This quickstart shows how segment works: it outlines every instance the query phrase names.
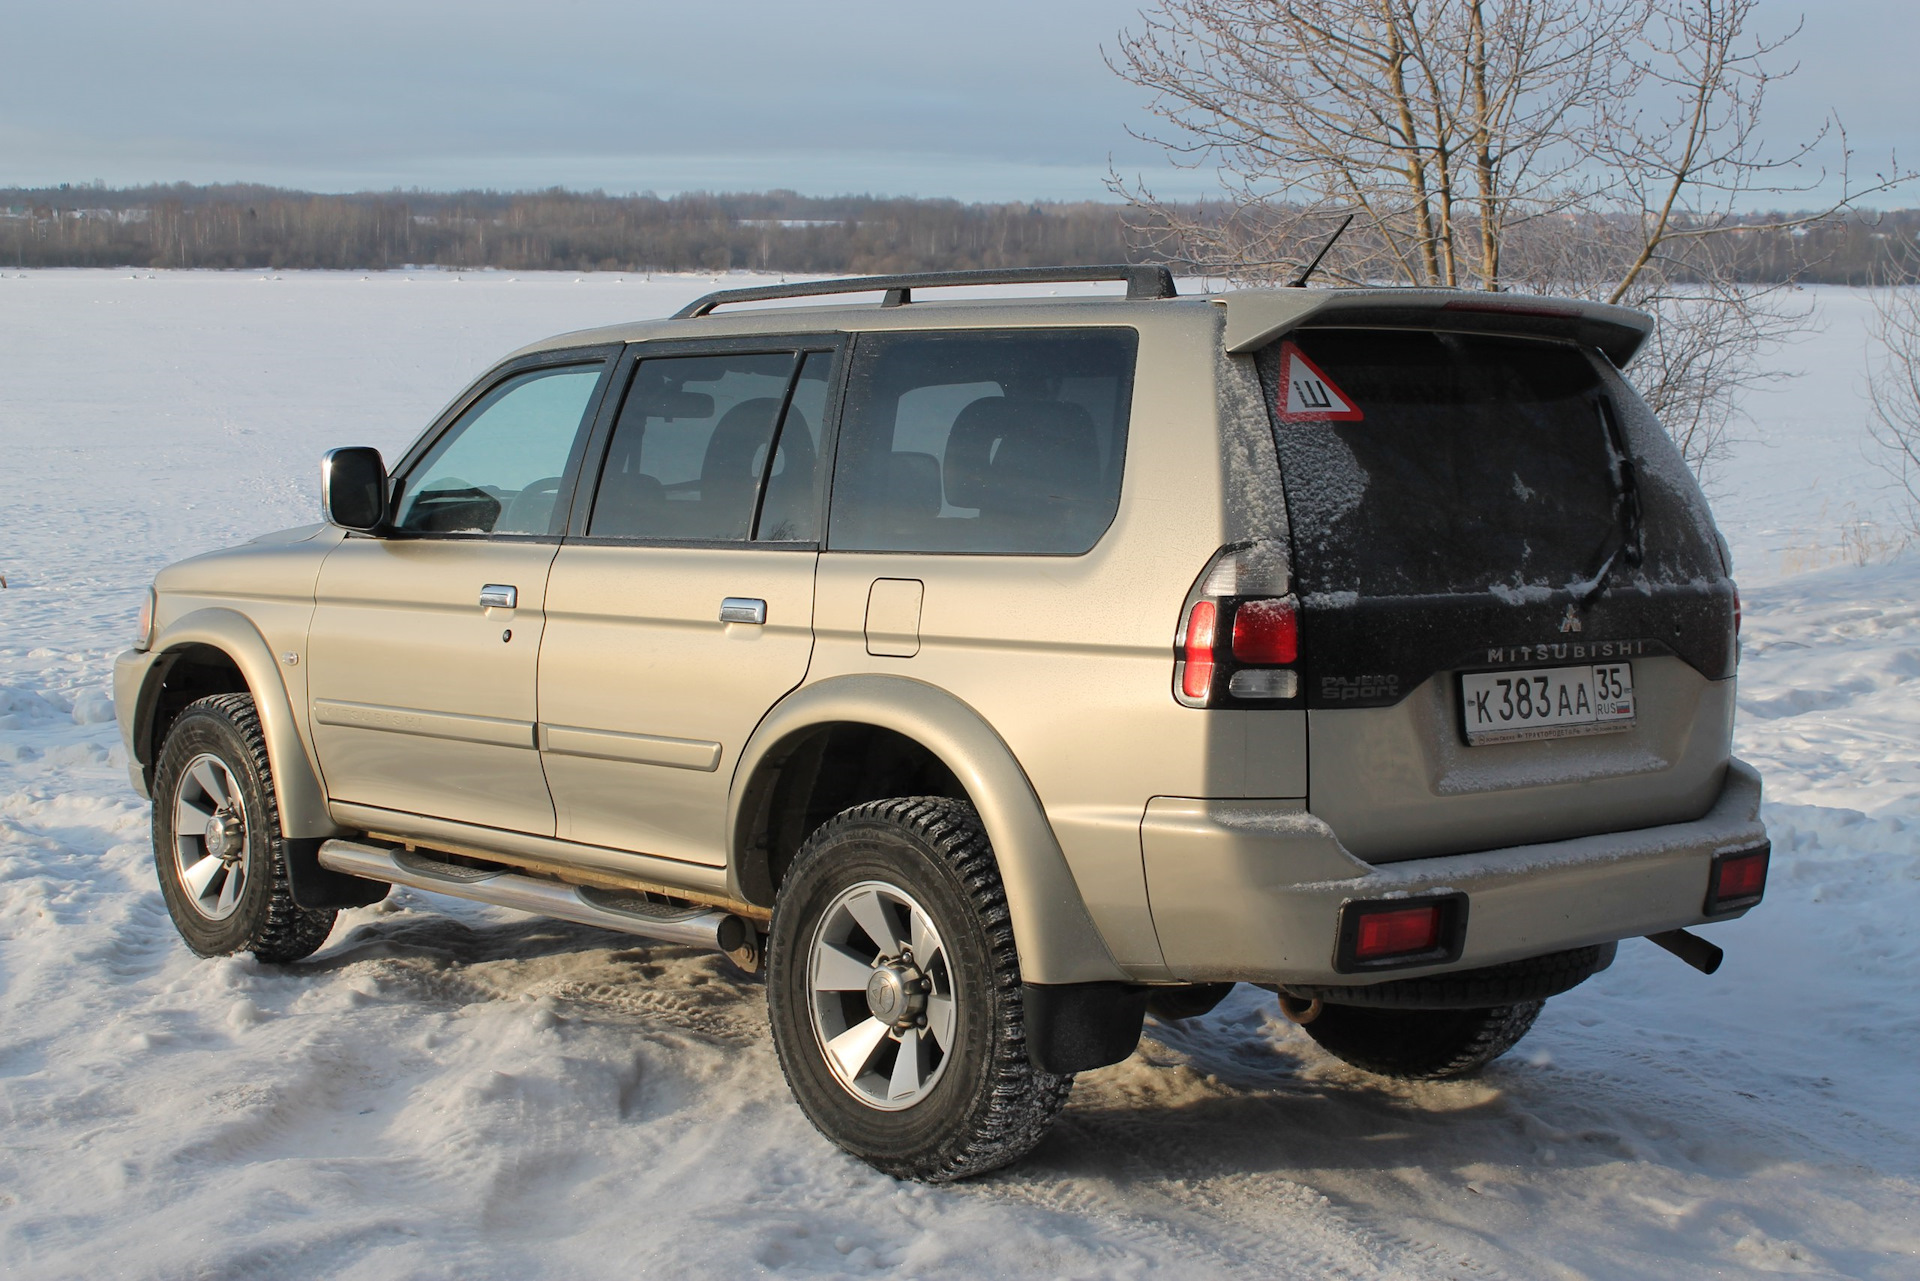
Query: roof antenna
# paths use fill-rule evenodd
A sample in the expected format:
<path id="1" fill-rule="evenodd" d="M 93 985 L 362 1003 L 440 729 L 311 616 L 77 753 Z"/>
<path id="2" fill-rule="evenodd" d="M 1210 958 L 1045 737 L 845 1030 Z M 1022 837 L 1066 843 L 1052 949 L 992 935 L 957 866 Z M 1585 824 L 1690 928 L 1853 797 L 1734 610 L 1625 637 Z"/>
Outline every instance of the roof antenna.
<path id="1" fill-rule="evenodd" d="M 1311 261 L 1286 287 L 1293 288 L 1305 288 L 1309 278 L 1325 256 L 1341 236 L 1356 216 L 1350 213 L 1326 241 Z"/>

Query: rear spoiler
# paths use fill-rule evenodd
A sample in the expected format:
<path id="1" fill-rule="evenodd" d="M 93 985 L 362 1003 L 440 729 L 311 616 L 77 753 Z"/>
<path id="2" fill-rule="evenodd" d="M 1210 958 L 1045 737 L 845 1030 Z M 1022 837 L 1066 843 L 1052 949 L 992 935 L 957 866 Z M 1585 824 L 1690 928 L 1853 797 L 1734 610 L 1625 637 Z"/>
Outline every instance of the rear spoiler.
<path id="1" fill-rule="evenodd" d="M 1233 290 L 1212 299 L 1226 308 L 1226 350 L 1234 355 L 1255 352 L 1286 332 L 1306 324 L 1357 327 L 1443 329 L 1560 338 L 1600 349 L 1617 368 L 1626 368 L 1655 323 L 1648 314 L 1620 306 L 1549 297 L 1443 289 L 1277 289 Z"/>

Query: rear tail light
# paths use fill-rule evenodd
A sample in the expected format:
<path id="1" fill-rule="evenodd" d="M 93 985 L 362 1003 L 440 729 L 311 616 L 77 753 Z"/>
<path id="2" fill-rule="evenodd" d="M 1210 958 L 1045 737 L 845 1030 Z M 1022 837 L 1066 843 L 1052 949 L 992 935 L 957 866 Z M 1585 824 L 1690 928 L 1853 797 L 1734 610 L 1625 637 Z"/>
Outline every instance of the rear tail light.
<path id="1" fill-rule="evenodd" d="M 1341 974 L 1457 961 L 1463 951 L 1468 900 L 1464 893 L 1452 892 L 1411 898 L 1348 902 L 1341 910 L 1335 961 L 1335 970 Z"/>
<path id="2" fill-rule="evenodd" d="M 1210 692 L 1214 669 L 1213 659 L 1217 617 L 1217 604 L 1210 600 L 1201 600 L 1193 604 L 1188 614 L 1183 650 L 1182 692 L 1190 699 L 1205 700 Z"/>
<path id="3" fill-rule="evenodd" d="M 1717 855 L 1712 862 L 1707 895 L 1702 914 L 1711 916 L 1748 908 L 1758 903 L 1764 894 L 1770 856 L 1770 843 L 1753 848 Z"/>
<path id="4" fill-rule="evenodd" d="M 1287 553 L 1283 543 L 1263 540 L 1222 549 L 1203 572 L 1184 605 L 1175 658 L 1175 695 L 1182 704 L 1195 707 L 1269 704 L 1297 697 L 1300 680 L 1291 665 L 1297 662 L 1300 648 L 1298 603 L 1291 594 Z"/>
<path id="5" fill-rule="evenodd" d="M 1281 599 L 1251 600 L 1243 603 L 1235 610 L 1231 646 L 1234 659 L 1242 663 L 1277 666 L 1295 663 L 1298 653 L 1298 620 L 1296 604 L 1291 597 Z"/>

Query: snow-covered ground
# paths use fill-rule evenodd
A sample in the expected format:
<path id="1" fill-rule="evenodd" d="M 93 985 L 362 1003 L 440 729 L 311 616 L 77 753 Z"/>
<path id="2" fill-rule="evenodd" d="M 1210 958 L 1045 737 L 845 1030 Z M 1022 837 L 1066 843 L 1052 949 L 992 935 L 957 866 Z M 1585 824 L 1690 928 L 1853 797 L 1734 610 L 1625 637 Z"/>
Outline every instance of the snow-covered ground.
<path id="1" fill-rule="evenodd" d="M 1084 1076 L 1056 1133 L 1019 1169 L 954 1188 L 897 1185 L 829 1147 L 789 1101 L 766 1037 L 761 990 L 712 957 L 406 892 L 343 918 L 328 948 L 290 970 L 194 958 L 177 940 L 152 882 L 145 806 L 128 791 L 105 689 L 146 580 L 167 560 L 314 517 L 318 451 L 350 442 L 397 450 L 462 383 L 513 346 L 553 331 L 666 312 L 713 283 L 694 278 L 103 272 L 0 273 L 0 1268 L 8 1277 L 407 1278 L 815 1275 L 1125 1277 L 1535 1277 L 1920 1276 L 1920 557 L 1789 574 L 1843 556 L 1842 522 L 1884 513 L 1862 447 L 1863 300 L 1843 291 L 1818 296 L 1829 327 L 1785 355 L 1803 375 L 1754 401 L 1755 426 L 1720 478 L 1718 505 L 1748 586 L 1738 750 L 1766 773 L 1776 854 L 1768 902 L 1744 922 L 1704 931 L 1730 950 L 1725 969 L 1706 979 L 1645 943 L 1627 943 L 1613 969 L 1550 1005 L 1530 1038 L 1475 1083 L 1386 1085 L 1328 1059 L 1251 988 L 1188 1026 L 1154 1026 L 1131 1061 Z"/>

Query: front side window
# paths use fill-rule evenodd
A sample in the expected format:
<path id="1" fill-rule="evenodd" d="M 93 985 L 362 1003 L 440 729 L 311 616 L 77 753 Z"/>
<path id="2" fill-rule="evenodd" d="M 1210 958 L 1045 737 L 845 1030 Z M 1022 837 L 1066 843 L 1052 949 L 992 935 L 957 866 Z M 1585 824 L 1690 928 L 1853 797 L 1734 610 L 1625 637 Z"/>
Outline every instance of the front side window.
<path id="1" fill-rule="evenodd" d="M 404 532 L 549 535 L 569 457 L 604 366 L 592 364 L 531 371 L 508 379 L 485 394 L 439 439 L 403 483 L 396 504 L 396 527 Z"/>
<path id="2" fill-rule="evenodd" d="M 637 366 L 608 448 L 587 530 L 589 536 L 674 541 L 742 541 L 751 536 L 763 486 L 767 495 L 759 538 L 772 541 L 817 540 L 819 429 L 825 405 L 830 353 L 723 353 L 642 360 Z"/>
<path id="3" fill-rule="evenodd" d="M 1090 549 L 1112 521 L 1119 499 L 1137 336 L 1131 329 L 976 332 L 921 332 L 861 337 L 849 379 L 834 480 L 829 547 L 837 550 L 972 553 L 1079 554 Z"/>

